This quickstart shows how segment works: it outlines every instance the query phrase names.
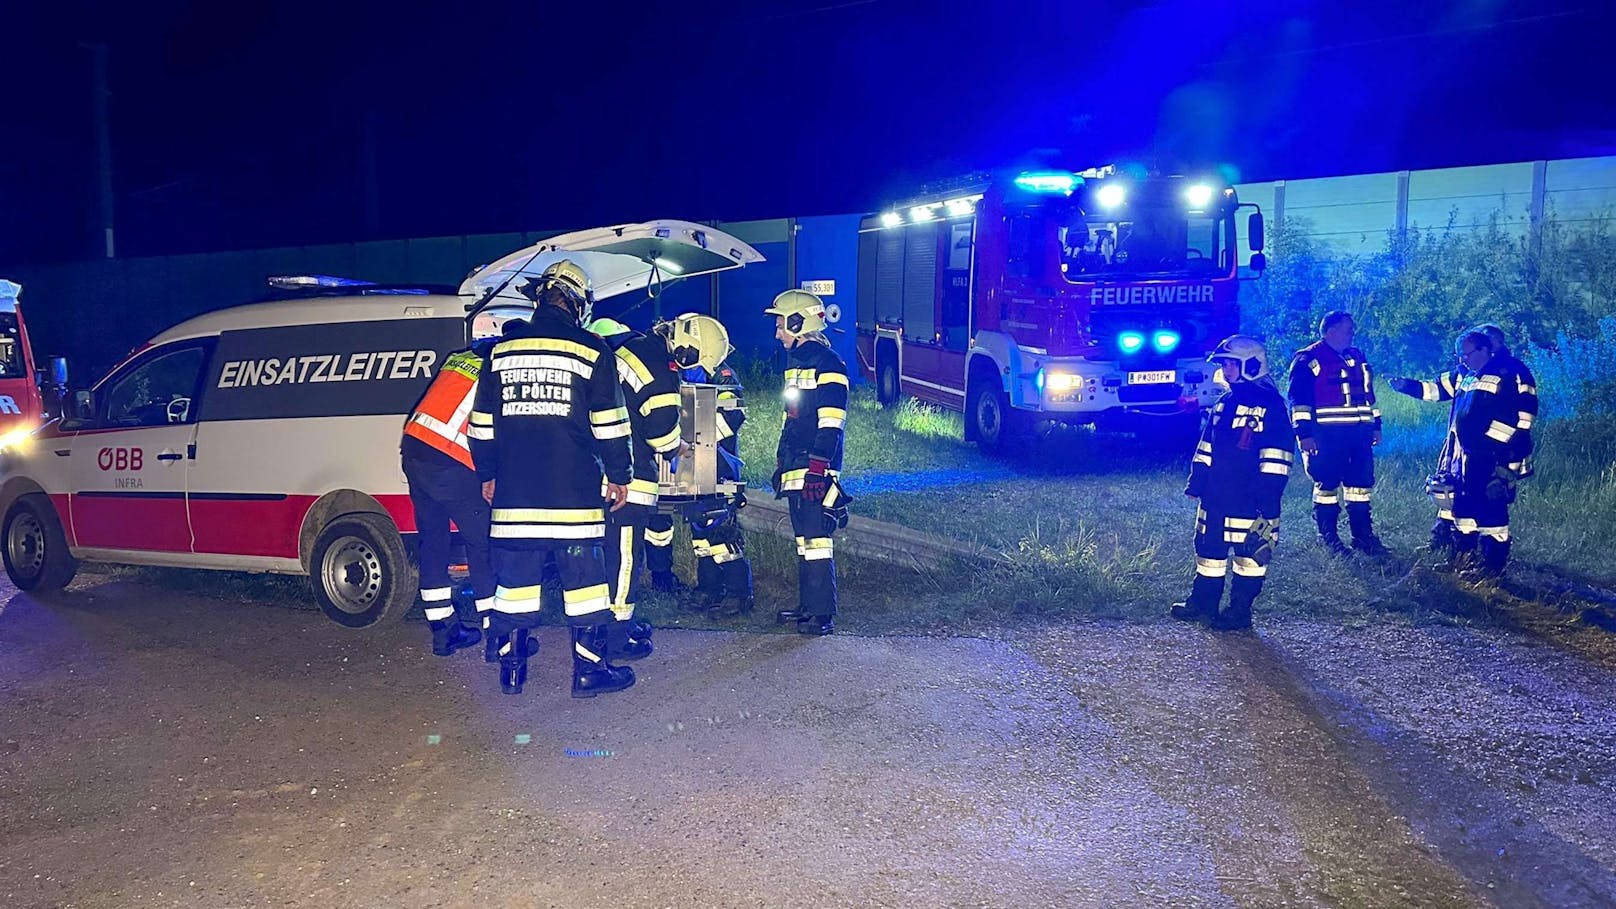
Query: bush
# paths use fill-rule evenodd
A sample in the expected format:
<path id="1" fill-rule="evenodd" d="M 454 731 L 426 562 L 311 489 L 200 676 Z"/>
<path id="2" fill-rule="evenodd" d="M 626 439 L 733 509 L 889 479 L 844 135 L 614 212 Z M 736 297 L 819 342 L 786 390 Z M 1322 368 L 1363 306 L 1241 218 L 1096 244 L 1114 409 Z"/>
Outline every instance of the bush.
<path id="1" fill-rule="evenodd" d="M 1526 349 L 1525 358 L 1537 380 L 1544 418 L 1616 416 L 1616 316 L 1608 316 L 1598 322 L 1597 336 L 1590 338 L 1573 338 L 1562 331 L 1558 333 L 1552 346 L 1544 347 L 1533 345 Z"/>

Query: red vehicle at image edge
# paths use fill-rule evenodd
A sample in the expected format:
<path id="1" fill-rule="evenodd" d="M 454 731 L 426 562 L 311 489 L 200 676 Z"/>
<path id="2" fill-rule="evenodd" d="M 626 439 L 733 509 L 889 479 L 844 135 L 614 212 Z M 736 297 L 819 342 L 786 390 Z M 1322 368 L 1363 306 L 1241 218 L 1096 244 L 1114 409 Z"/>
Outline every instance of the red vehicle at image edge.
<path id="1" fill-rule="evenodd" d="M 1203 360 L 1207 351 L 1239 328 L 1238 284 L 1264 269 L 1262 215 L 1220 180 L 1119 171 L 1111 167 L 1083 172 L 1045 171 L 974 177 L 861 220 L 858 259 L 857 342 L 862 369 L 886 404 L 908 395 L 965 413 L 965 436 L 990 452 L 1005 451 L 1042 420 L 1144 431 L 1190 431 L 1221 391 Z M 1248 276 L 1242 276 L 1236 218 L 1239 209 L 1253 209 L 1247 221 Z"/>
<path id="2" fill-rule="evenodd" d="M 51 376 L 45 376 L 37 371 L 19 301 L 21 286 L 11 281 L 0 279 L 0 451 L 29 436 L 46 418 L 46 400 L 40 384 L 49 380 L 58 388 L 65 384 L 65 359 L 51 358 Z M 51 396 L 59 406 L 59 393 Z"/>

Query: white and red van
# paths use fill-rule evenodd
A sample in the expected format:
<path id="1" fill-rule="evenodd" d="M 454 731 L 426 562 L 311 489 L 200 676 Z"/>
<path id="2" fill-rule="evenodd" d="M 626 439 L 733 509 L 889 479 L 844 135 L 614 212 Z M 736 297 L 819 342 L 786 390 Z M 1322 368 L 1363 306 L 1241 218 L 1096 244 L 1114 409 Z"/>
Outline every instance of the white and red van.
<path id="1" fill-rule="evenodd" d="M 513 292 L 523 274 L 536 274 L 560 255 L 581 252 L 610 280 L 597 283 L 597 299 L 763 260 L 755 249 L 721 232 L 688 222 L 658 221 L 563 235 L 506 257 L 474 274 L 459 290 L 313 282 L 300 298 L 235 306 L 190 319 L 154 337 L 87 391 L 77 392 L 70 413 L 0 451 L 0 554 L 12 583 L 24 591 L 49 592 L 68 584 L 81 561 L 306 574 L 326 615 L 345 626 L 362 627 L 404 615 L 413 604 L 417 579 L 405 538 L 416 530 L 397 451 L 404 420 L 448 352 L 466 347 L 472 327 L 532 305 Z"/>

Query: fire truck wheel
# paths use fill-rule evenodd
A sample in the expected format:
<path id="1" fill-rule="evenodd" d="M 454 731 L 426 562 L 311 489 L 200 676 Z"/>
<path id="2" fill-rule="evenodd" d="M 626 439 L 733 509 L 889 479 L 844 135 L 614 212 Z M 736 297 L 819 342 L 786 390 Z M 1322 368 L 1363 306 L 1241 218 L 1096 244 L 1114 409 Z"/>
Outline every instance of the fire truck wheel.
<path id="1" fill-rule="evenodd" d="M 60 590 L 73 580 L 79 563 L 72 557 L 57 513 L 46 496 L 36 493 L 20 496 L 7 512 L 4 521 L 3 562 L 10 580 L 20 590 L 35 593 L 46 593 Z"/>
<path id="2" fill-rule="evenodd" d="M 993 383 L 977 381 L 972 388 L 966 417 L 973 422 L 979 448 L 986 454 L 1000 454 L 1005 452 L 1023 435 L 1028 427 L 1026 416 L 1014 410 L 1010 405 L 1004 392 Z"/>
<path id="3" fill-rule="evenodd" d="M 310 561 L 310 577 L 315 597 L 328 618 L 347 627 L 362 628 L 381 623 L 398 622 L 411 609 L 416 597 L 416 570 L 394 525 L 384 516 L 366 513 L 341 515 L 325 527 L 316 539 Z"/>
<path id="4" fill-rule="evenodd" d="M 889 356 L 879 358 L 876 379 L 876 384 L 878 400 L 883 406 L 897 403 L 902 396 L 897 363 Z"/>

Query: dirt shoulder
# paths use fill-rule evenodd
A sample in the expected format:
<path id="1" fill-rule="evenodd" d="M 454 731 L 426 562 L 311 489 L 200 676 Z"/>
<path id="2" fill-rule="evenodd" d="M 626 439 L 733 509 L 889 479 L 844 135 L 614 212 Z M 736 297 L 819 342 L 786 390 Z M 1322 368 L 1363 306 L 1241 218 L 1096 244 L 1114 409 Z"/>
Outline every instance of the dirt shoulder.
<path id="1" fill-rule="evenodd" d="M 664 630 L 635 690 L 587 702 L 569 698 L 560 631 L 546 628 L 526 694 L 507 698 L 477 655 L 431 658 L 420 623 L 354 635 L 305 610 L 118 580 L 79 586 L 54 605 L 0 592 L 0 903 L 8 906 L 938 906 L 1605 905 L 1616 899 L 1616 782 L 1616 674 L 1608 664 L 1508 631 L 1398 625 L 1347 630 L 1296 620 L 1233 639 L 1167 625 L 1078 623 L 997 639 L 770 635 Z"/>

